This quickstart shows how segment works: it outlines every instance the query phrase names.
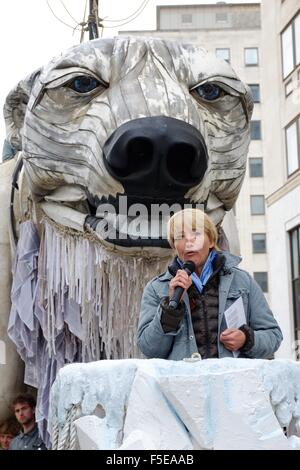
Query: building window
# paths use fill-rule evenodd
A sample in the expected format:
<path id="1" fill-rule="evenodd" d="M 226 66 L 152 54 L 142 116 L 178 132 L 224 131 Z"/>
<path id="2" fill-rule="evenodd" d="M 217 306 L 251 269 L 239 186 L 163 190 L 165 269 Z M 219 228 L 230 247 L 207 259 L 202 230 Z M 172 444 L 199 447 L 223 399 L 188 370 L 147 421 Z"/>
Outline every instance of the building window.
<path id="1" fill-rule="evenodd" d="M 292 80 L 290 80 L 286 83 L 285 88 L 285 93 L 286 97 L 290 95 L 293 91 L 294 87 L 294 84 Z"/>
<path id="2" fill-rule="evenodd" d="M 249 158 L 249 173 L 250 177 L 263 177 L 263 159 L 261 158 Z"/>
<path id="3" fill-rule="evenodd" d="M 294 68 L 294 62 L 293 41 L 293 32 L 292 25 L 290 25 L 285 31 L 282 35 L 282 48 L 283 70 L 283 76 L 284 78 L 290 74 Z"/>
<path id="4" fill-rule="evenodd" d="M 181 16 L 181 20 L 182 24 L 191 24 L 192 22 L 192 14 L 182 14 Z"/>
<path id="5" fill-rule="evenodd" d="M 296 50 L 295 54 L 296 58 L 296 64 L 294 65 L 298 65 L 300 62 L 300 12 L 295 19 L 294 24 L 295 43 L 295 48 Z"/>
<path id="6" fill-rule="evenodd" d="M 258 48 L 245 48 L 245 65 L 248 66 L 254 66 L 258 65 Z"/>
<path id="7" fill-rule="evenodd" d="M 227 12 L 220 12 L 216 13 L 216 22 L 219 23 L 227 23 L 228 19 L 228 17 Z"/>
<path id="8" fill-rule="evenodd" d="M 261 121 L 259 120 L 254 120 L 250 122 L 250 134 L 251 140 L 261 140 Z"/>
<path id="9" fill-rule="evenodd" d="M 265 199 L 263 195 L 254 195 L 250 196 L 251 211 L 251 215 L 264 215 L 265 213 Z"/>
<path id="10" fill-rule="evenodd" d="M 258 284 L 262 290 L 263 292 L 267 293 L 268 291 L 268 273 L 266 272 L 255 272 L 254 271 L 253 276 L 255 280 Z"/>
<path id="11" fill-rule="evenodd" d="M 295 68 L 300 62 L 300 13 L 290 23 L 281 34 L 282 58 L 283 79 L 286 78 Z"/>
<path id="12" fill-rule="evenodd" d="M 259 234 L 252 234 L 252 249 L 253 253 L 266 253 L 266 235 L 265 233 L 261 233 Z"/>
<path id="13" fill-rule="evenodd" d="M 292 285 L 293 297 L 293 309 L 294 315 L 295 335 L 295 339 L 300 339 L 300 226 L 290 232 L 291 258 Z"/>
<path id="14" fill-rule="evenodd" d="M 300 155 L 300 117 L 298 117 L 293 123 L 286 127 L 286 149 L 287 163 L 288 177 L 293 173 L 299 169 Z"/>
<path id="15" fill-rule="evenodd" d="M 230 49 L 228 48 L 217 48 L 216 51 L 216 55 L 217 57 L 226 61 L 229 63 L 230 61 Z"/>
<path id="16" fill-rule="evenodd" d="M 249 84 L 249 85 L 251 92 L 254 103 L 259 103 L 260 101 L 260 88 L 259 84 Z"/>

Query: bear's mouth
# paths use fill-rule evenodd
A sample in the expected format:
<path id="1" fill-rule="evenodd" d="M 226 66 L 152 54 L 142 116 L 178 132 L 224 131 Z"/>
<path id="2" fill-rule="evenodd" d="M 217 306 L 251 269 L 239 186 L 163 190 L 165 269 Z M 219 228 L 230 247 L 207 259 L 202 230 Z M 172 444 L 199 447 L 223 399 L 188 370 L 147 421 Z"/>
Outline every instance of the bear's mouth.
<path id="1" fill-rule="evenodd" d="M 164 198 L 154 198 L 138 195 L 117 194 L 116 198 L 112 196 L 99 198 L 94 196 L 87 192 L 87 198 L 89 203 L 91 215 L 86 218 L 86 227 L 90 230 L 96 232 L 98 238 L 112 245 L 127 248 L 147 247 L 150 248 L 170 248 L 167 238 L 167 223 L 169 219 L 174 213 L 186 208 L 197 208 L 203 210 L 204 208 L 203 204 L 198 203 L 194 203 L 185 198 L 177 200 Z"/>
<path id="2" fill-rule="evenodd" d="M 127 248 L 170 248 L 167 238 L 167 222 L 174 213 L 186 208 L 196 207 L 200 209 L 199 204 L 193 204 L 186 196 L 192 188 L 196 187 L 202 182 L 208 166 L 208 152 L 204 137 L 199 130 L 187 122 L 168 116 L 153 116 L 135 119 L 125 122 L 114 131 L 105 142 L 103 149 L 103 162 L 108 173 L 112 178 L 120 183 L 124 189 L 124 194 L 119 193 L 115 196 L 98 198 L 88 195 L 88 199 L 92 216 L 86 218 L 86 226 L 95 231 L 100 239 L 116 246 Z"/>

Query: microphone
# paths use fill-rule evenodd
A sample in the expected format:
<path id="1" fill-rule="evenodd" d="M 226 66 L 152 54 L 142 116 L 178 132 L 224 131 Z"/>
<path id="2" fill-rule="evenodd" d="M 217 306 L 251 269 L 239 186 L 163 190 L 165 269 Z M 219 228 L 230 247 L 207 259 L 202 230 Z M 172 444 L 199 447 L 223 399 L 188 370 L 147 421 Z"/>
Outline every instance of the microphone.
<path id="1" fill-rule="evenodd" d="M 172 297 L 169 302 L 169 308 L 173 309 L 177 308 L 184 290 L 184 288 L 180 286 L 178 286 L 174 289 L 174 293 Z M 183 269 L 189 276 L 195 271 L 196 267 L 194 262 L 190 260 L 191 261 L 186 261 L 181 269 Z"/>

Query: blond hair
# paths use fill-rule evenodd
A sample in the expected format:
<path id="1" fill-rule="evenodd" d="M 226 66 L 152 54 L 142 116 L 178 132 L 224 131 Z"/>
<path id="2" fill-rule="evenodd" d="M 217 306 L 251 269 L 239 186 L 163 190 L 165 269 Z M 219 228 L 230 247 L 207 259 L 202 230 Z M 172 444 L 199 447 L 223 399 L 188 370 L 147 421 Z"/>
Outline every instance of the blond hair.
<path id="1" fill-rule="evenodd" d="M 183 228 L 189 228 L 193 230 L 197 230 L 204 231 L 207 235 L 211 243 L 213 243 L 213 249 L 220 251 L 220 250 L 217 244 L 218 238 L 218 232 L 216 227 L 212 220 L 209 217 L 209 216 L 202 211 L 198 209 L 193 208 L 189 208 L 180 211 L 176 213 L 169 219 L 167 227 L 167 235 L 169 243 L 172 248 L 175 248 L 175 244 L 176 234 L 182 233 Z"/>

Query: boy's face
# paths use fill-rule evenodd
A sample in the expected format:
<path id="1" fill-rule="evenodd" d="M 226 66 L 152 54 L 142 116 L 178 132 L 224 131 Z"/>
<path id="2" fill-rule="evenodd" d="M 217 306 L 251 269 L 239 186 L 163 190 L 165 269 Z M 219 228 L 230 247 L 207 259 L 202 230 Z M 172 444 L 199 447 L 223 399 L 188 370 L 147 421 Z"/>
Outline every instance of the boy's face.
<path id="1" fill-rule="evenodd" d="M 14 436 L 12 434 L 8 433 L 1 433 L 0 436 L 0 445 L 2 449 L 7 450 L 8 450 L 9 446 L 10 443 Z"/>
<path id="2" fill-rule="evenodd" d="M 33 408 L 26 403 L 16 403 L 18 404 L 14 405 L 14 410 L 15 416 L 18 422 L 22 425 L 26 425 L 32 422 L 35 418 L 35 408 Z"/>

